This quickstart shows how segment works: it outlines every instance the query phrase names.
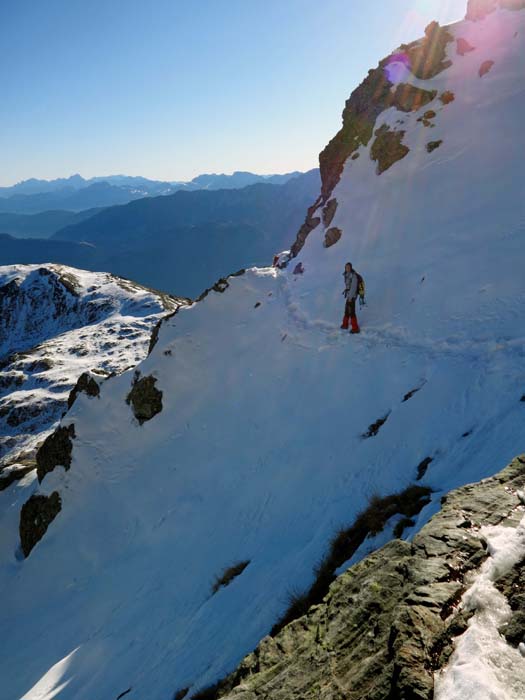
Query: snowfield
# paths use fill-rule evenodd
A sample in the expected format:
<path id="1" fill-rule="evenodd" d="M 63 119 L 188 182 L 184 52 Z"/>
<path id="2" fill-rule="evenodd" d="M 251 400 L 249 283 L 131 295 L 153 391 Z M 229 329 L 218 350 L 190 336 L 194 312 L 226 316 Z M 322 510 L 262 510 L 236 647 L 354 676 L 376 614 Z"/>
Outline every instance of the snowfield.
<path id="1" fill-rule="evenodd" d="M 252 269 L 232 279 L 223 293 L 213 292 L 164 323 L 152 354 L 135 368 L 102 383 L 100 398 L 81 395 L 61 423 L 75 428 L 71 469 L 57 468 L 38 485 L 30 475 L 0 496 L 0 593 L 9 603 L 0 611 L 2 698 L 32 700 L 114 700 L 125 691 L 128 700 L 167 700 L 186 687 L 190 695 L 228 673 L 269 631 L 286 607 L 291 590 L 307 588 L 336 528 L 351 522 L 373 494 L 388 495 L 414 482 L 422 459 L 433 457 L 421 482 L 434 489 L 432 501 L 419 515 L 415 531 L 438 509 L 441 495 L 450 489 L 495 473 L 524 449 L 525 278 L 523 274 L 525 213 L 522 116 L 525 112 L 525 13 L 500 10 L 480 22 L 458 22 L 450 30 L 476 47 L 464 56 L 457 55 L 455 42 L 447 45 L 452 66 L 429 81 L 409 80 L 428 89 L 453 91 L 455 100 L 446 106 L 437 100 L 416 113 L 383 112 L 375 127 L 401 120 L 410 154 L 379 176 L 366 148 L 348 164 L 333 194 L 339 204 L 332 224 L 343 231 L 340 241 L 326 250 L 322 224 L 312 231 L 297 259 L 285 269 Z M 19 510 L 32 492 L 47 495 L 59 491 L 63 508 L 27 559 L 21 555 L 18 532 Z M 339 329 L 344 305 L 342 271 L 349 259 L 366 279 L 368 305 L 359 313 L 362 334 L 354 337 Z M 153 376 L 162 395 L 162 411 L 140 425 L 126 399 L 137 377 Z M 228 567 L 247 560 L 249 564 L 228 586 L 212 592 L 213 581 Z M 472 692 L 465 675 L 459 697 L 488 698 L 492 695 Z M 416 121 L 428 108 L 436 111 L 434 129 Z M 362 437 L 372 423 L 387 418 L 375 437 Z M 495 63 L 482 78 L 478 70 L 486 59 Z M 425 144 L 442 138 L 443 143 L 429 154 Z M 298 261 L 305 267 L 302 275 L 292 274 Z"/>

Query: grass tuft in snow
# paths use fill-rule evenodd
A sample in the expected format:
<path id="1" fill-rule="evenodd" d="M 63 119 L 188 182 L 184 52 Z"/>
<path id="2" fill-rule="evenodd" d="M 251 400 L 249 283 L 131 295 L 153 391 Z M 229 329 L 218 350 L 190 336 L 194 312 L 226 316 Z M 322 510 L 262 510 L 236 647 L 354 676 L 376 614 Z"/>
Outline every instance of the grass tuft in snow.
<path id="1" fill-rule="evenodd" d="M 384 424 L 387 420 L 390 415 L 391 411 L 387 411 L 389 412 L 380 418 L 369 426 L 367 430 L 362 436 L 364 438 L 368 438 L 377 435 L 380 429 Z"/>
<path id="2" fill-rule="evenodd" d="M 341 527 L 332 538 L 327 554 L 314 569 L 315 579 L 309 590 L 303 592 L 293 591 L 289 594 L 288 605 L 283 615 L 270 631 L 273 637 L 293 620 L 305 614 L 310 607 L 321 602 L 328 591 L 330 584 L 336 579 L 335 571 L 349 560 L 368 536 L 373 536 L 381 532 L 389 519 L 398 513 L 406 517 L 396 527 L 395 537 L 400 536 L 406 527 L 413 525 L 412 517 L 418 514 L 429 501 L 431 488 L 413 485 L 403 491 L 384 497 L 373 495 L 367 508 L 359 514 L 351 526 Z"/>
<path id="3" fill-rule="evenodd" d="M 225 569 L 220 576 L 216 577 L 215 581 L 212 587 L 212 592 L 213 594 L 217 593 L 220 588 L 228 586 L 231 582 L 243 572 L 249 564 L 251 560 L 246 560 L 237 563 Z"/>

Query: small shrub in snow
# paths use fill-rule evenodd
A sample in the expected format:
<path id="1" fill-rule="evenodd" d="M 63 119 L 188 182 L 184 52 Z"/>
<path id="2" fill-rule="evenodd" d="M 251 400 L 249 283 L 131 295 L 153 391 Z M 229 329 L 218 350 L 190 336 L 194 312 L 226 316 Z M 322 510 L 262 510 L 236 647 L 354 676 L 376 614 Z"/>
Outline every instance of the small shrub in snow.
<path id="1" fill-rule="evenodd" d="M 244 571 L 249 564 L 251 560 L 245 560 L 226 568 L 216 579 L 212 587 L 213 595 L 222 587 L 226 587 L 237 577 Z"/>

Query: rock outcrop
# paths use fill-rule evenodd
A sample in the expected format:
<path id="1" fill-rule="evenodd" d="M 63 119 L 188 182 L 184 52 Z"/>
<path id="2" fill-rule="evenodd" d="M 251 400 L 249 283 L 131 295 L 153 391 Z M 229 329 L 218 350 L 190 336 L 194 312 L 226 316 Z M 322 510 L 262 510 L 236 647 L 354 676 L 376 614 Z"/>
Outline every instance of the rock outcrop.
<path id="1" fill-rule="evenodd" d="M 141 425 L 162 411 L 162 392 L 155 387 L 157 380 L 154 376 L 147 376 L 139 379 L 136 375 L 136 380 L 126 400 L 128 404 L 132 406 L 133 412 L 135 416 Z"/>
<path id="2" fill-rule="evenodd" d="M 377 174 L 379 175 L 391 167 L 396 162 L 402 159 L 408 154 L 410 149 L 401 142 L 406 132 L 402 131 L 393 131 L 386 125 L 384 125 L 375 132 L 376 137 L 370 151 L 371 159 L 377 162 Z"/>
<path id="3" fill-rule="evenodd" d="M 342 232 L 340 228 L 336 227 L 332 227 L 326 231 L 325 236 L 324 243 L 324 247 L 328 248 L 335 244 L 341 238 Z"/>
<path id="4" fill-rule="evenodd" d="M 325 228 L 329 227 L 332 221 L 338 206 L 337 199 L 333 198 L 334 199 L 329 200 L 325 206 L 323 210 L 323 224 Z"/>
<path id="5" fill-rule="evenodd" d="M 442 509 L 410 542 L 394 540 L 349 569 L 333 583 L 322 603 L 314 606 L 303 616 L 283 628 L 276 637 L 265 637 L 256 650 L 245 659 L 234 673 L 214 687 L 190 697 L 223 698 L 241 700 L 314 700 L 319 698 L 344 700 L 432 700 L 435 672 L 445 665 L 453 649 L 453 639 L 464 631 L 472 613 L 458 605 L 468 585 L 467 575 L 478 569 L 487 556 L 487 545 L 480 530 L 480 526 L 503 524 L 515 527 L 524 514 L 519 495 L 525 484 L 525 455 L 516 459 L 498 475 L 452 492 L 442 499 Z M 524 633 L 525 597 L 522 592 L 524 570 L 523 562 L 497 584 L 508 596 L 511 607 L 517 612 L 512 625 L 503 630 L 512 645 L 518 643 Z"/>
<path id="6" fill-rule="evenodd" d="M 429 79 L 434 77 L 444 70 L 452 65 L 451 61 L 446 58 L 447 45 L 454 40 L 452 34 L 445 28 L 440 26 L 439 23 L 434 21 L 429 24 L 425 30 L 425 37 L 421 40 L 413 43 L 407 46 L 403 46 L 409 58 L 412 73 L 418 78 L 424 80 Z"/>
<path id="7" fill-rule="evenodd" d="M 75 436 L 75 429 L 73 424 L 66 426 L 60 426 L 50 435 L 46 439 L 36 454 L 37 474 L 40 483 L 46 474 L 54 470 L 56 466 L 62 466 L 66 470 L 70 469 L 72 457 L 72 450 L 73 446 L 71 441 Z"/>
<path id="8" fill-rule="evenodd" d="M 27 557 L 46 532 L 49 526 L 61 509 L 61 500 L 59 494 L 55 491 L 50 496 L 34 495 L 23 505 L 21 512 L 19 529 L 21 546 L 24 556 Z"/>
<path id="9" fill-rule="evenodd" d="M 67 405 L 68 409 L 72 407 L 76 399 L 80 393 L 84 393 L 89 396 L 94 397 L 98 397 L 100 393 L 100 386 L 90 372 L 84 372 L 78 379 L 76 384 L 71 391 L 69 396 Z"/>
<path id="10" fill-rule="evenodd" d="M 320 172 L 322 182 L 320 198 L 310 207 L 305 222 L 299 231 L 291 248 L 292 256 L 296 256 L 300 251 L 308 235 L 320 222 L 319 217 L 314 217 L 314 212 L 323 204 L 327 203 L 334 188 L 339 181 L 345 164 L 348 158 L 358 158 L 358 148 L 368 145 L 373 136 L 373 130 L 377 119 L 382 112 L 391 107 L 407 112 L 416 111 L 436 98 L 436 92 L 415 86 L 409 83 L 400 83 L 394 89 L 394 83 L 390 80 L 389 67 L 396 62 L 404 63 L 416 78 L 425 79 L 432 78 L 448 67 L 451 63 L 446 58 L 446 45 L 454 39 L 446 29 L 433 22 L 426 28 L 425 36 L 422 40 L 400 47 L 399 52 L 383 59 L 375 69 L 369 71 L 368 76 L 354 91 L 346 102 L 342 116 L 343 126 L 319 155 Z M 329 226 L 330 221 L 324 225 Z"/>

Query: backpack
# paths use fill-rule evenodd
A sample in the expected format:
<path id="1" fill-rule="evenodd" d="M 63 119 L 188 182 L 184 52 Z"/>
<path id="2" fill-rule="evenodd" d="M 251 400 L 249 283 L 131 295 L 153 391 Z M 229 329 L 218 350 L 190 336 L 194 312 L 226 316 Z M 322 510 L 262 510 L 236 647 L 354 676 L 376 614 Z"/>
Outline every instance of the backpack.
<path id="1" fill-rule="evenodd" d="M 365 283 L 363 277 L 356 271 L 355 271 L 358 281 L 358 293 L 359 297 L 363 300 L 365 296 Z"/>

